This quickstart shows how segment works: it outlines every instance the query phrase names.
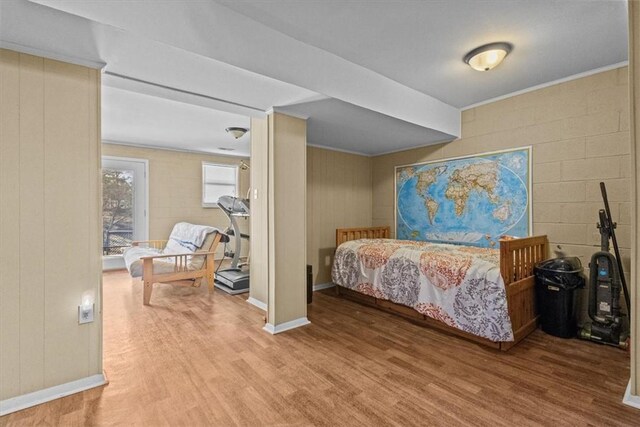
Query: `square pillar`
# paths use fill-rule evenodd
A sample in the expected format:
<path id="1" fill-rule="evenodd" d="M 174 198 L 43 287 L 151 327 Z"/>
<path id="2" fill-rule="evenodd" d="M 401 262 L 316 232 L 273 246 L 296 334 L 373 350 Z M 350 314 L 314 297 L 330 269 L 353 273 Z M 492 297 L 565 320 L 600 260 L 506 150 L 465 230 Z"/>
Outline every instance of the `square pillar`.
<path id="1" fill-rule="evenodd" d="M 268 160 L 269 164 L 268 181 L 268 209 L 269 263 L 267 323 L 264 330 L 274 334 L 307 324 L 306 287 L 306 120 L 279 113 L 274 113 L 268 116 Z"/>
<path id="2" fill-rule="evenodd" d="M 267 332 L 274 334 L 308 324 L 306 298 L 306 119 L 275 112 L 266 119 L 252 119 L 252 155 L 251 162 L 252 180 L 251 281 L 250 298 L 258 300 L 265 297 L 267 305 L 267 322 L 264 328 Z"/>
<path id="3" fill-rule="evenodd" d="M 267 307 L 268 273 L 268 154 L 268 118 L 251 118 L 251 141 L 250 194 L 251 205 L 250 226 L 250 258 L 251 262 L 250 271 L 250 291 L 248 302 L 266 311 Z"/>

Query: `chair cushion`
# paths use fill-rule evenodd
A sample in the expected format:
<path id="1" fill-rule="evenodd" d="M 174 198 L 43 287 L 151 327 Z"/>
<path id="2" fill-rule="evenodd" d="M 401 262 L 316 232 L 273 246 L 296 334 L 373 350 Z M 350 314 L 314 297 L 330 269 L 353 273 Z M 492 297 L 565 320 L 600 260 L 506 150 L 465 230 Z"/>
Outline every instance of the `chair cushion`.
<path id="1" fill-rule="evenodd" d="M 170 254 L 179 254 L 192 253 L 203 246 L 205 241 L 210 234 L 217 231 L 217 229 L 213 227 L 201 225 L 197 225 L 184 222 L 181 222 L 174 225 L 163 253 Z"/>
<path id="2" fill-rule="evenodd" d="M 214 227 L 197 225 L 182 222 L 175 225 L 166 246 L 163 250 L 159 250 L 142 246 L 134 246 L 126 249 L 123 253 L 125 264 L 132 277 L 141 277 L 143 274 L 143 262 L 140 258 L 148 256 L 167 254 L 190 254 L 196 252 L 209 252 L 215 238 L 218 233 L 222 235 L 221 242 L 229 242 L 229 237 Z M 174 271 L 174 258 L 161 258 L 153 261 L 153 270 L 154 274 L 170 273 Z M 188 257 L 188 270 L 198 270 L 203 267 L 206 256 L 196 256 L 194 257 Z"/>
<path id="3" fill-rule="evenodd" d="M 135 246 L 124 249 L 123 256 L 126 267 L 132 277 L 142 277 L 143 273 L 143 262 L 141 258 L 144 257 L 156 255 L 161 255 L 162 251 L 156 249 L 144 247 Z M 172 273 L 174 270 L 174 258 L 168 258 L 166 259 L 157 259 L 153 261 L 153 270 L 154 274 Z"/>

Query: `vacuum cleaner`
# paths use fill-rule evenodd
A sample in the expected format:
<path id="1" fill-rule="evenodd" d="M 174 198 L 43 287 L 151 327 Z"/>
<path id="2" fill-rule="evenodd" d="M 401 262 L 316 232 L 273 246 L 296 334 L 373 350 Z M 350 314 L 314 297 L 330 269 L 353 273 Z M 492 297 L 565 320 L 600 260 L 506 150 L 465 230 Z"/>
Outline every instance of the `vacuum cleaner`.
<path id="1" fill-rule="evenodd" d="M 621 312 L 620 298 L 622 290 L 626 303 L 627 313 L 630 313 L 629 294 L 623 271 L 619 249 L 615 233 L 616 223 L 612 221 L 605 184 L 601 181 L 600 186 L 605 209 L 599 211 L 599 221 L 597 225 L 601 236 L 601 250 L 592 255 L 589 266 L 590 274 L 588 287 L 589 291 L 588 311 L 591 322 L 586 324 L 579 332 L 579 338 L 599 343 L 627 349 L 629 335 L 628 326 L 629 322 L 625 322 L 625 314 Z M 615 257 L 610 252 L 610 240 L 613 245 Z"/>

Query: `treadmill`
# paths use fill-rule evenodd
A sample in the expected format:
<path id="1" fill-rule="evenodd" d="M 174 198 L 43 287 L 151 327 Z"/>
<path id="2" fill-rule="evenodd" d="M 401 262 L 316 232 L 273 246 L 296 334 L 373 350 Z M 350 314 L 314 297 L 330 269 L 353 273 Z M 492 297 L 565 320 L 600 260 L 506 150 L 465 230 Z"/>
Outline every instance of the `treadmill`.
<path id="1" fill-rule="evenodd" d="M 221 196 L 216 203 L 229 218 L 231 225 L 224 233 L 235 238 L 235 247 L 233 252 L 225 252 L 225 257 L 231 257 L 232 260 L 230 268 L 218 271 L 215 276 L 215 286 L 224 291 L 231 294 L 237 294 L 244 293 L 249 291 L 249 279 L 250 275 L 248 266 L 240 263 L 240 258 L 242 243 L 242 239 L 249 239 L 249 235 L 240 232 L 237 218 L 247 218 L 250 214 L 250 204 L 249 200 L 231 196 Z"/>

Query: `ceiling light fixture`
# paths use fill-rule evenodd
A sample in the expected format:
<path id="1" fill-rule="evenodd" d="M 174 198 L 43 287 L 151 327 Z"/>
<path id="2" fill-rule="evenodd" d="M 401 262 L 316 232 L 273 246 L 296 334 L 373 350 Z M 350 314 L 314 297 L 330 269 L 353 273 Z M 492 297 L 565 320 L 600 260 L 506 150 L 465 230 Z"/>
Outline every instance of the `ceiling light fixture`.
<path id="1" fill-rule="evenodd" d="M 474 49 L 465 55 L 464 62 L 474 69 L 480 71 L 489 71 L 501 63 L 504 59 L 513 49 L 513 45 L 506 42 L 497 42 L 484 45 Z"/>
<path id="2" fill-rule="evenodd" d="M 229 133 L 236 139 L 238 139 L 245 135 L 245 133 L 249 131 L 248 130 L 247 128 L 237 127 L 229 127 L 224 130 Z"/>

